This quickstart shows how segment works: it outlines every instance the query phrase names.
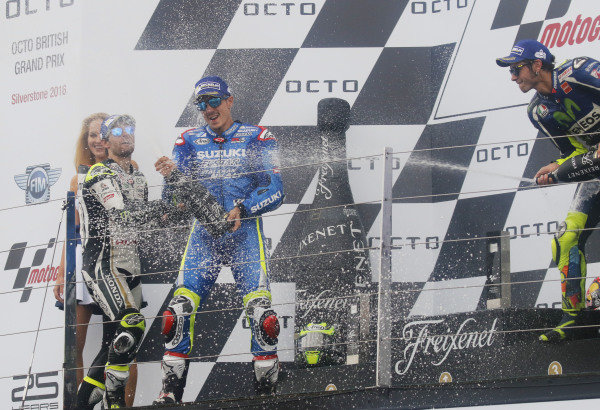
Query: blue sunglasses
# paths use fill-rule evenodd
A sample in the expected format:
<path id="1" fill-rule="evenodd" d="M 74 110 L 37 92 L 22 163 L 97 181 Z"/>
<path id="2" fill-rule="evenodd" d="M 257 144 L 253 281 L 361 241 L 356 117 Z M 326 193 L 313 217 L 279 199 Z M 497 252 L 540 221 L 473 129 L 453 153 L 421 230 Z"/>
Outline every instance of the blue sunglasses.
<path id="1" fill-rule="evenodd" d="M 116 127 L 111 129 L 111 134 L 114 136 L 120 136 L 123 134 L 123 130 L 128 134 L 133 135 L 135 131 L 135 127 L 133 126 L 127 126 L 125 127 Z"/>
<path id="2" fill-rule="evenodd" d="M 207 104 L 211 106 L 212 108 L 216 108 L 220 106 L 223 100 L 225 100 L 229 97 L 212 97 L 206 100 L 198 101 L 197 100 L 196 106 L 197 104 L 197 109 L 200 111 L 205 111 L 207 108 Z"/>

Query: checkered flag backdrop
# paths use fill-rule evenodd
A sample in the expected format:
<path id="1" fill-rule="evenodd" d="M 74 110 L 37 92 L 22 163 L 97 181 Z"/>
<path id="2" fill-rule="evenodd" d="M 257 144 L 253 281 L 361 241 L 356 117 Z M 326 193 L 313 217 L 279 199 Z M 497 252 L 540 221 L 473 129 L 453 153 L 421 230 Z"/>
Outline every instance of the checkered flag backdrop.
<path id="1" fill-rule="evenodd" d="M 508 54 L 514 42 L 527 37 L 545 41 L 558 60 L 580 56 L 600 57 L 596 3 L 584 0 L 307 0 L 286 2 L 255 0 L 176 0 L 138 1 L 134 11 L 115 1 L 78 6 L 84 18 L 82 76 L 96 107 L 103 106 L 111 112 L 132 112 L 138 122 L 138 160 L 153 185 L 161 185 L 150 166 L 152 156 L 169 151 L 178 134 L 200 123 L 192 97 L 193 84 L 204 75 L 220 75 L 232 87 L 235 119 L 268 127 L 278 139 L 286 198 L 281 208 L 263 218 L 272 260 L 296 255 L 300 229 L 295 218 L 314 200 L 320 139 L 316 130 L 318 101 L 330 97 L 344 98 L 351 105 L 351 125 L 346 134 L 349 183 L 371 247 L 380 245 L 382 156 L 384 146 L 394 149 L 392 242 L 394 315 L 433 315 L 472 311 L 482 307 L 485 279 L 486 237 L 490 232 L 509 231 L 512 281 L 532 281 L 527 285 L 513 287 L 513 305 L 518 307 L 553 306 L 560 300 L 557 271 L 550 259 L 550 234 L 565 217 L 575 186 L 528 189 L 528 181 L 540 167 L 559 156 L 551 142 L 538 138 L 525 113 L 531 94 L 521 94 L 506 71 L 496 66 L 494 58 Z M 194 349 L 184 401 L 243 395 L 251 388 L 247 325 L 242 310 L 230 309 L 240 304 L 229 269 L 225 268 L 202 310 L 196 318 Z M 294 274 L 283 263 L 271 263 L 273 302 L 281 319 L 280 358 L 284 365 L 293 361 L 293 342 L 295 291 Z M 149 404 L 160 389 L 160 359 L 163 351 L 159 320 L 150 319 L 138 362 L 148 361 L 138 379 L 138 404 Z M 159 314 L 167 305 L 177 272 L 144 278 L 148 318 Z M 588 275 L 596 276 L 600 255 L 588 251 Z M 370 251 L 373 282 L 379 278 L 379 252 Z M 178 252 L 152 268 L 177 267 Z M 598 249 L 599 236 L 592 234 L 587 250 Z M 100 22 L 113 19 L 117 29 L 109 32 Z M 83 103 L 80 110 L 96 111 L 90 101 Z M 181 249 L 175 238 L 173 248 Z"/>

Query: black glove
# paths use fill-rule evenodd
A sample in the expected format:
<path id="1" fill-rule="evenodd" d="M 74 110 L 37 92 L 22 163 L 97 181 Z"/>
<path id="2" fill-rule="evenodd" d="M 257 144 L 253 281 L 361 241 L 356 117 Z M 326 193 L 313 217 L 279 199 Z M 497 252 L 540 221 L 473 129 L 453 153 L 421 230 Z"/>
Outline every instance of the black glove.
<path id="1" fill-rule="evenodd" d="M 235 222 L 226 220 L 227 214 L 224 208 L 220 205 L 212 194 L 201 184 L 197 181 L 187 179 L 181 171 L 174 169 L 166 179 L 167 183 L 172 186 L 176 198 L 187 206 L 195 217 L 213 237 L 219 237 L 230 230 Z"/>

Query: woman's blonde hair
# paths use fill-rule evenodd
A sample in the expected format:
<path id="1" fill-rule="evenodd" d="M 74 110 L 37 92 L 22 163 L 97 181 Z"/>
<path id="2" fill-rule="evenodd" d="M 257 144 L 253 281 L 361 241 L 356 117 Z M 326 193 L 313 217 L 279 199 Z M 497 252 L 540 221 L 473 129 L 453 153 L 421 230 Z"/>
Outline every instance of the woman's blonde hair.
<path id="1" fill-rule="evenodd" d="M 78 165 L 85 165 L 90 166 L 96 163 L 96 159 L 89 147 L 88 142 L 88 135 L 91 122 L 99 119 L 103 122 L 109 115 L 105 113 L 95 113 L 90 115 L 83 120 L 81 130 L 76 144 L 75 159 L 75 167 L 77 171 Z"/>

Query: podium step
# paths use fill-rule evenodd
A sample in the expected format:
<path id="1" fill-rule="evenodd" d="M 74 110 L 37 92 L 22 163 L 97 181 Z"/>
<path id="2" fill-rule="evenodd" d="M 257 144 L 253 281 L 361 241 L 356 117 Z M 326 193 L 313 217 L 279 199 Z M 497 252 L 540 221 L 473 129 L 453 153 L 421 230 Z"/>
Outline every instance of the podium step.
<path id="1" fill-rule="evenodd" d="M 256 396 L 252 388 L 250 367 L 247 374 L 235 374 L 233 369 L 240 369 L 231 363 L 217 363 L 220 369 L 209 376 L 221 380 L 228 380 L 221 392 L 216 390 L 192 403 L 181 405 L 142 407 L 149 409 L 182 407 L 186 409 L 242 407 L 247 408 L 283 408 L 287 410 L 311 407 L 345 408 L 349 407 L 370 408 L 388 407 L 411 408 L 485 405 L 594 398 L 600 397 L 600 357 L 597 353 L 600 347 L 600 312 L 590 311 L 582 312 L 580 327 L 573 338 L 556 344 L 538 342 L 538 335 L 557 324 L 563 314 L 559 309 L 496 309 L 454 314 L 445 316 L 400 318 L 392 324 L 392 387 L 388 389 L 375 388 L 375 344 L 365 344 L 358 365 L 343 365 L 306 369 L 297 368 L 293 363 L 283 363 L 283 376 L 277 388 L 277 394 L 270 396 Z"/>

